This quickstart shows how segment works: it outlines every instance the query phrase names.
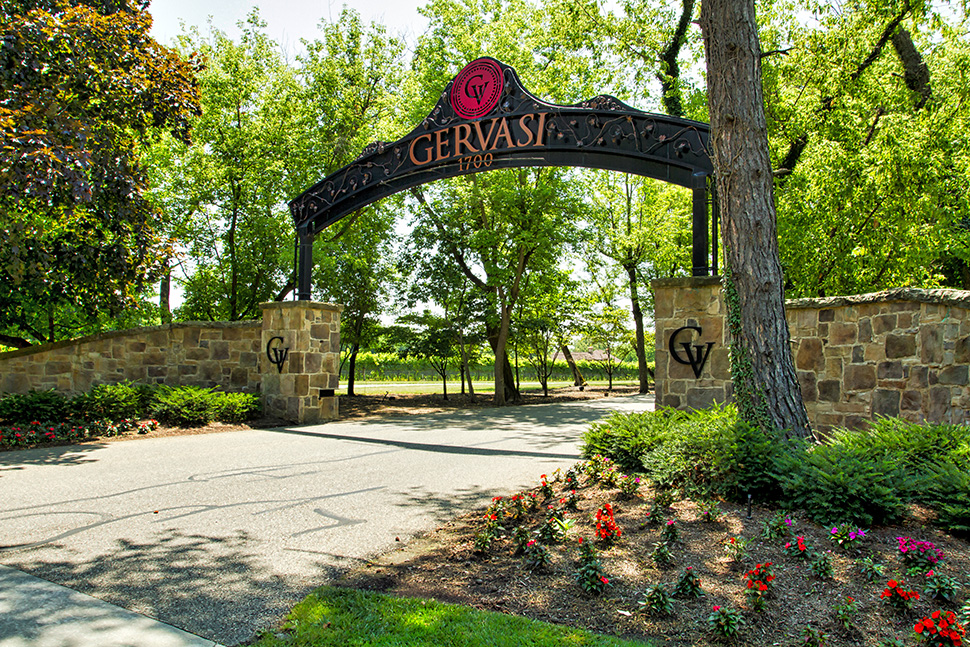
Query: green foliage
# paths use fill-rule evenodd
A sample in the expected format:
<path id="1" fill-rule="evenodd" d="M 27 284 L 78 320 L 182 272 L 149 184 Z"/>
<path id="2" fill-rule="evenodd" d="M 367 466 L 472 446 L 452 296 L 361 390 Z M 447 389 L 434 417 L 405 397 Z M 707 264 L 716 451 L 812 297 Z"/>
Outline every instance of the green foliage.
<path id="1" fill-rule="evenodd" d="M 673 588 L 673 593 L 674 597 L 691 599 L 701 597 L 704 595 L 700 579 L 693 570 L 693 567 L 689 566 L 684 569 Z"/>
<path id="2" fill-rule="evenodd" d="M 644 599 L 638 603 L 649 613 L 655 615 L 670 615 L 673 611 L 674 607 L 673 600 L 662 583 L 658 583 L 647 588 Z"/>
<path id="3" fill-rule="evenodd" d="M 123 382 L 116 384 L 108 384 L 96 385 L 87 392 L 76 396 L 70 400 L 70 409 L 72 414 L 80 419 L 91 420 L 116 420 L 143 417 L 145 412 L 143 392 L 129 382 Z"/>
<path id="4" fill-rule="evenodd" d="M 649 412 L 625 414 L 616 412 L 600 423 L 593 423 L 583 435 L 583 444 L 581 448 L 584 457 L 589 458 L 597 454 L 611 457 L 623 470 L 634 471 L 642 468 L 641 457 L 657 434 L 662 433 L 656 426 L 664 427 L 667 423 L 667 419 Z"/>
<path id="5" fill-rule="evenodd" d="M 232 423 L 239 423 L 256 418 L 261 413 L 261 402 L 260 395 L 237 392 L 227 392 L 225 393 L 214 393 L 211 403 L 212 414 L 215 419 L 221 422 Z"/>
<path id="6" fill-rule="evenodd" d="M 547 569 L 551 563 L 551 555 L 549 550 L 542 544 L 534 540 L 530 540 L 526 545 L 524 551 L 524 565 L 531 571 L 541 571 Z"/>
<path id="7" fill-rule="evenodd" d="M 52 389 L 45 391 L 32 390 L 25 394 L 9 394 L 0 399 L 0 419 L 8 423 L 18 423 L 27 424 L 33 421 L 45 422 L 62 420 L 66 418 L 70 410 L 68 399 L 61 393 Z"/>
<path id="8" fill-rule="evenodd" d="M 794 523 L 790 514 L 780 510 L 764 522 L 760 535 L 766 539 L 774 541 L 791 537 L 793 533 L 793 527 Z"/>
<path id="9" fill-rule="evenodd" d="M 181 387 L 161 387 L 155 395 L 151 409 L 152 415 L 160 421 L 177 426 L 192 427 L 208 424 L 214 418 L 212 413 L 214 394 L 212 390 L 200 387 L 185 386 Z"/>
<path id="10" fill-rule="evenodd" d="M 154 226 L 157 213 L 146 197 L 143 145 L 164 130 L 187 142 L 190 118 L 199 112 L 199 102 L 193 64 L 150 38 L 151 17 L 143 4 L 126 2 L 97 4 L 27 2 L 5 3 L 0 22 L 0 93 L 4 98 L 0 113 L 0 228 L 5 234 L 0 254 L 0 331 L 18 346 L 65 338 L 65 326 L 91 329 L 105 313 L 112 316 L 138 304 L 138 292 L 156 277 L 169 246 Z"/>
<path id="11" fill-rule="evenodd" d="M 150 408 L 152 415 L 160 421 L 173 425 L 187 427 L 202 426 L 214 420 L 225 422 L 236 423 L 251 419 L 258 415 L 261 410 L 259 396 L 251 394 L 216 392 L 207 388 L 191 386 L 172 387 L 162 386 L 155 393 Z"/>
<path id="12" fill-rule="evenodd" d="M 903 511 L 904 501 L 897 486 L 906 480 L 905 474 L 898 465 L 885 457 L 872 456 L 848 446 L 837 444 L 823 444 L 784 455 L 779 472 L 786 502 L 793 508 L 803 509 L 809 518 L 819 523 L 830 524 L 844 522 L 867 526 L 899 520 Z"/>
<path id="13" fill-rule="evenodd" d="M 688 492 L 707 496 L 719 494 L 728 498 L 739 500 L 749 493 L 759 498 L 769 498 L 777 487 L 773 472 L 772 457 L 779 445 L 750 426 L 738 420 L 736 410 L 732 407 L 699 411 L 689 414 L 681 412 L 671 413 L 665 434 L 641 456 L 643 467 L 649 478 L 665 487 L 676 487 Z"/>
<path id="14" fill-rule="evenodd" d="M 875 559 L 871 556 L 865 556 L 858 563 L 858 568 L 860 573 L 867 581 L 872 582 L 885 576 L 885 568 L 883 564 L 875 561 Z"/>
<path id="15" fill-rule="evenodd" d="M 708 628 L 717 638 L 725 640 L 730 640 L 736 637 L 743 628 L 746 623 L 744 618 L 740 611 L 736 609 L 730 609 L 720 606 L 714 606 L 713 611 L 708 618 Z"/>
<path id="16" fill-rule="evenodd" d="M 598 595 L 604 592 L 609 584 L 609 580 L 606 576 L 594 546 L 589 542 L 583 542 L 583 538 L 579 538 L 579 557 L 575 576 L 577 583 L 583 591 L 591 595 Z"/>

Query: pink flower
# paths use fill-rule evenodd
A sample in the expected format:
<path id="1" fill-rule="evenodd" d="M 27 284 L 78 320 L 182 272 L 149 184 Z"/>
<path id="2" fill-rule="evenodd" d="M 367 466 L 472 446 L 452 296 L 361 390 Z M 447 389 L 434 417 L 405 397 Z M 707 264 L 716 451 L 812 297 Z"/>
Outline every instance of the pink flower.
<path id="1" fill-rule="evenodd" d="M 721 608 L 722 607 L 716 605 L 713 607 L 713 611 L 716 612 L 720 610 Z"/>

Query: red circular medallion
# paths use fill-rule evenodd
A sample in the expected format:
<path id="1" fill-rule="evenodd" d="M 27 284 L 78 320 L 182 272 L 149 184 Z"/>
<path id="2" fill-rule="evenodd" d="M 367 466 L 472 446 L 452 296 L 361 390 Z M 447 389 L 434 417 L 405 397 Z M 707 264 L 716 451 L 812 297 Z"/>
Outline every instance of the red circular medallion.
<path id="1" fill-rule="evenodd" d="M 499 101 L 504 85 L 504 78 L 500 67 L 494 60 L 482 58 L 469 63 L 454 79 L 451 94 L 452 107 L 459 116 L 468 119 L 475 119 L 489 113 Z"/>

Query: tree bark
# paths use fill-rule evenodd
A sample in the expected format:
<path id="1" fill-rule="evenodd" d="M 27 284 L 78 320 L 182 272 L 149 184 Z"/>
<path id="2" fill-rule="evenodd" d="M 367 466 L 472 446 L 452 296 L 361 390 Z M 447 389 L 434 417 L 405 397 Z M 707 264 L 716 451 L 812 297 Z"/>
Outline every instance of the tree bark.
<path id="1" fill-rule="evenodd" d="M 657 76 L 661 84 L 662 102 L 669 115 L 683 117 L 684 113 L 680 83 L 679 52 L 686 41 L 687 31 L 693 18 L 694 0 L 683 0 L 680 19 L 676 28 L 660 57 L 661 67 Z"/>
<path id="2" fill-rule="evenodd" d="M 170 302 L 171 282 L 171 269 L 166 259 L 159 287 L 159 303 L 160 319 L 162 324 L 170 324 L 172 321 Z"/>
<path id="3" fill-rule="evenodd" d="M 904 80 L 908 88 L 919 96 L 916 106 L 917 110 L 921 109 L 932 96 L 929 68 L 913 42 L 910 32 L 901 26 L 892 36 L 892 43 L 904 68 Z"/>
<path id="4" fill-rule="evenodd" d="M 355 396 L 354 390 L 355 384 L 355 369 L 356 359 L 360 346 L 359 342 L 354 342 L 352 346 L 351 353 L 348 364 L 347 396 Z"/>
<path id="5" fill-rule="evenodd" d="M 645 349 L 645 338 L 643 316 L 639 299 L 636 281 L 636 265 L 629 264 L 624 267 L 628 273 L 631 297 L 631 307 L 635 325 L 636 337 L 635 351 L 637 356 L 639 384 L 639 393 L 644 394 L 649 392 L 649 369 L 647 363 Z"/>
<path id="6" fill-rule="evenodd" d="M 561 348 L 564 358 L 572 372 L 574 380 L 574 386 L 584 386 L 586 382 L 582 375 L 582 374 L 566 344 L 562 344 Z"/>
<path id="7" fill-rule="evenodd" d="M 511 370 L 511 366 L 506 353 L 506 342 L 509 330 L 505 329 L 505 338 L 502 340 L 502 326 L 497 328 L 486 325 L 486 335 L 495 356 L 495 368 L 494 375 L 496 392 L 494 399 L 496 404 L 503 405 L 509 401 L 518 399 L 519 395 L 514 386 L 514 376 Z M 500 390 L 502 395 L 500 402 L 499 395 Z"/>
<path id="8" fill-rule="evenodd" d="M 27 339 L 3 334 L 0 334 L 0 344 L 20 349 L 21 348 L 30 348 L 32 345 Z"/>
<path id="9" fill-rule="evenodd" d="M 724 250 L 729 273 L 728 299 L 729 319 L 739 332 L 732 349 L 732 376 L 740 411 L 746 419 L 764 429 L 773 428 L 783 430 L 787 437 L 808 437 L 810 428 L 792 360 L 789 331 L 785 317 L 783 279 L 778 250 L 776 217 L 764 106 L 759 44 L 754 0 L 703 0 L 700 19 L 707 61 L 708 100 L 712 134 L 711 143 L 719 200 Z"/>

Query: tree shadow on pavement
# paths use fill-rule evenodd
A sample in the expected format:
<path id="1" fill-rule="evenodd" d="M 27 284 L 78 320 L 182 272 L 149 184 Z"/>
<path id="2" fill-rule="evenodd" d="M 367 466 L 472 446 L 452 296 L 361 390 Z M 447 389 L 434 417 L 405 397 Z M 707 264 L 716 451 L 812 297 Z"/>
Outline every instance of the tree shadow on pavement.
<path id="1" fill-rule="evenodd" d="M 79 465 L 99 460 L 91 454 L 96 451 L 105 448 L 106 444 L 94 443 L 87 444 L 52 446 L 21 450 L 15 450 L 0 452 L 0 479 L 5 471 L 21 470 L 26 466 L 68 466 Z"/>
<path id="2" fill-rule="evenodd" d="M 118 540 L 115 551 L 78 564 L 62 561 L 6 563 L 30 574 L 156 619 L 223 645 L 234 645 L 252 638 L 256 632 L 270 627 L 284 616 L 293 605 L 326 580 L 333 578 L 338 568 L 321 563 L 316 574 L 284 577 L 266 572 L 249 549 L 250 539 L 243 531 L 231 537 L 212 537 L 169 530 L 156 541 L 148 543 Z M 5 622 L 19 622 L 25 627 L 34 626 L 43 608 L 32 610 L 19 619 L 5 617 Z"/>

